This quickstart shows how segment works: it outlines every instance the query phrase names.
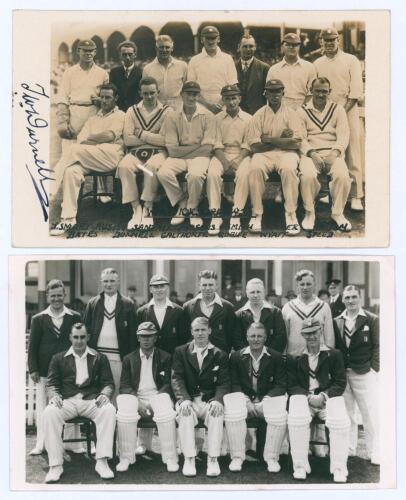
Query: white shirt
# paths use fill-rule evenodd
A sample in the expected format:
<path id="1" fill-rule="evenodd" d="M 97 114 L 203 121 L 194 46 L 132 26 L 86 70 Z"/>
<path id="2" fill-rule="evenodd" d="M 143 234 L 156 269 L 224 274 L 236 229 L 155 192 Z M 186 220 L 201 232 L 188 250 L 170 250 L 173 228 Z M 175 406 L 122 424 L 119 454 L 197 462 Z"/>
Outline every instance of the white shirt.
<path id="1" fill-rule="evenodd" d="M 318 353 L 314 354 L 309 353 L 306 347 L 303 353 L 308 355 L 308 360 L 310 372 L 309 375 L 309 392 L 314 392 L 318 387 L 319 389 L 319 384 L 315 375 L 316 370 L 318 363 L 320 352 L 323 351 L 329 350 L 325 345 L 321 345 Z"/>
<path id="2" fill-rule="evenodd" d="M 160 327 L 162 327 L 163 321 L 166 313 L 166 309 L 169 307 L 173 308 L 174 304 L 167 298 L 163 306 L 157 306 L 156 302 L 155 301 L 153 297 L 149 302 L 148 305 L 153 307 L 156 318 Z"/>
<path id="3" fill-rule="evenodd" d="M 99 95 L 101 85 L 109 81 L 108 72 L 94 63 L 89 70 L 82 69 L 80 65 L 76 64 L 65 71 L 62 78 L 62 82 L 60 90 L 58 94 L 58 103 L 63 103 L 67 105 L 80 104 L 91 104 L 91 97 Z"/>
<path id="4" fill-rule="evenodd" d="M 205 303 L 202 297 L 202 293 L 199 293 L 196 297 L 196 299 L 200 301 L 200 308 L 202 312 L 205 316 L 210 317 L 213 311 L 214 305 L 214 304 L 218 304 L 220 307 L 224 307 L 223 306 L 220 296 L 216 293 L 214 299 L 208 304 Z"/>
<path id="5" fill-rule="evenodd" d="M 40 313 L 40 314 L 44 314 L 49 315 L 55 327 L 59 330 L 63 322 L 63 317 L 64 319 L 65 314 L 72 315 L 73 315 L 73 312 L 65 306 L 64 305 L 62 310 L 59 314 L 52 311 L 51 306 L 49 306 L 49 307 Z"/>
<path id="6" fill-rule="evenodd" d="M 253 57 L 248 60 L 242 60 L 241 58 L 241 63 L 242 69 L 243 71 L 247 71 L 250 67 L 253 61 L 254 57 Z"/>
<path id="7" fill-rule="evenodd" d="M 118 294 L 116 292 L 115 294 L 110 296 L 111 295 L 104 294 L 104 306 L 107 311 L 111 313 L 111 312 L 115 310 L 116 306 L 117 298 Z"/>
<path id="8" fill-rule="evenodd" d="M 260 362 L 264 355 L 269 356 L 270 356 L 265 347 L 266 346 L 264 346 L 260 355 L 257 359 L 252 354 L 250 346 L 248 346 L 248 347 L 244 349 L 243 354 L 249 354 L 251 357 L 252 366 L 253 370 L 252 377 L 252 381 L 253 389 L 257 392 L 258 374 L 259 369 L 260 365 Z"/>
<path id="9" fill-rule="evenodd" d="M 124 127 L 125 113 L 116 106 L 113 110 L 105 114 L 104 115 L 100 109 L 96 115 L 89 117 L 77 137 L 77 142 L 80 143 L 87 140 L 90 135 L 109 131 L 114 134 L 114 140 L 107 144 L 114 144 L 122 147 L 123 143 L 123 131 Z"/>
<path id="10" fill-rule="evenodd" d="M 140 381 L 137 395 L 140 397 L 147 397 L 157 393 L 158 389 L 153 378 L 153 370 L 152 372 L 154 351 L 153 351 L 148 358 L 140 349 L 141 368 L 140 373 Z"/>
<path id="11" fill-rule="evenodd" d="M 213 149 L 223 149 L 226 147 L 234 147 L 240 149 L 250 149 L 246 141 L 246 136 L 247 126 L 251 118 L 249 114 L 240 109 L 238 113 L 235 117 L 232 117 L 225 111 L 220 112 L 216 117 L 216 141 Z"/>
<path id="12" fill-rule="evenodd" d="M 354 317 L 350 317 L 347 310 L 345 309 L 341 315 L 339 316 L 344 319 L 345 323 L 344 328 L 345 329 L 344 334 L 344 339 L 348 348 L 349 345 L 351 340 L 351 337 L 354 331 L 356 320 L 358 316 L 362 316 L 366 317 L 366 315 L 365 311 L 361 308 L 358 312 Z"/>
<path id="13" fill-rule="evenodd" d="M 98 338 L 97 347 L 98 351 L 103 353 L 108 357 L 109 361 L 120 361 L 119 349 L 117 336 L 117 332 L 114 312 L 116 307 L 117 297 L 117 293 L 111 296 L 104 294 L 104 308 L 103 315 L 104 314 L 102 327 Z"/>
<path id="14" fill-rule="evenodd" d="M 281 80 L 285 86 L 284 93 L 284 99 L 291 99 L 300 101 L 303 103 L 310 90 L 311 84 L 317 75 L 315 66 L 311 63 L 300 58 L 292 64 L 288 63 L 284 58 L 269 69 L 266 80 L 277 79 Z"/>
<path id="15" fill-rule="evenodd" d="M 187 63 L 171 57 L 169 64 L 165 66 L 159 63 L 158 59 L 156 58 L 150 63 L 145 66 L 143 70 L 143 78 L 148 77 L 152 77 L 157 81 L 159 90 L 159 99 L 163 104 L 167 104 L 172 106 L 176 106 L 181 103 L 181 97 L 180 95 L 183 84 L 186 80 L 187 76 Z"/>
<path id="16" fill-rule="evenodd" d="M 204 358 L 207 356 L 208 352 L 209 349 L 213 349 L 214 347 L 210 342 L 204 347 L 198 347 L 194 342 L 193 345 L 192 354 L 196 353 L 199 366 L 200 371 L 201 370 Z"/>
<path id="17" fill-rule="evenodd" d="M 245 305 L 240 309 L 243 310 L 250 310 L 253 315 L 254 319 L 256 322 L 260 321 L 260 317 L 261 315 L 262 309 L 266 308 L 268 309 L 272 309 L 273 305 L 272 307 L 268 302 L 264 301 L 263 302 L 259 311 L 259 314 L 257 314 L 257 311 L 251 307 L 250 301 L 247 301 Z"/>
<path id="18" fill-rule="evenodd" d="M 238 82 L 237 73 L 233 58 L 230 55 L 223 52 L 218 48 L 215 56 L 209 56 L 204 47 L 201 53 L 192 57 L 189 63 L 187 77 L 188 80 L 197 81 L 201 88 L 201 93 L 202 97 L 212 104 L 217 104 L 221 102 L 221 90 L 223 86 L 237 84 Z"/>
<path id="19" fill-rule="evenodd" d="M 126 75 L 127 79 L 128 78 L 131 72 L 134 68 L 135 67 L 135 63 L 134 62 L 131 66 L 127 67 L 123 65 L 124 71 Z"/>
<path id="20" fill-rule="evenodd" d="M 330 302 L 331 304 L 335 303 L 336 299 L 337 300 L 339 296 L 338 294 L 334 296 L 331 296 L 330 298 Z"/>
<path id="21" fill-rule="evenodd" d="M 82 356 L 80 356 L 74 352 L 73 346 L 71 346 L 69 350 L 65 353 L 64 358 L 72 354 L 75 360 L 76 372 L 76 377 L 75 382 L 78 386 L 84 383 L 89 377 L 87 362 L 87 356 L 90 355 L 95 356 L 96 354 L 94 350 L 87 347 L 85 351 Z"/>

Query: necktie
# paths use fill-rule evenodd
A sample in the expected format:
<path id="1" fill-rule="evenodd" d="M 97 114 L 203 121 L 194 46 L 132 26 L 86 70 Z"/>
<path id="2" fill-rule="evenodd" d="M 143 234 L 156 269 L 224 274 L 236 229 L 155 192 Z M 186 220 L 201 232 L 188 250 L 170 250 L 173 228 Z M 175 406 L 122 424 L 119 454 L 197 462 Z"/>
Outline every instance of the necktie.
<path id="1" fill-rule="evenodd" d="M 248 71 L 248 63 L 244 62 L 243 65 L 243 71 L 246 72 Z"/>

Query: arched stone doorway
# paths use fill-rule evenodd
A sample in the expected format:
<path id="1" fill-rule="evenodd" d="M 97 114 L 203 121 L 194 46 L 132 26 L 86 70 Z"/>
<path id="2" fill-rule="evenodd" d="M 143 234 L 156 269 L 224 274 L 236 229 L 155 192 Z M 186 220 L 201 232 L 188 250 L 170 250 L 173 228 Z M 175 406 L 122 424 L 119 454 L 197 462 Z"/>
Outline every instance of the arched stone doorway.
<path id="1" fill-rule="evenodd" d="M 58 64 L 64 64 L 69 62 L 69 48 L 67 44 L 63 42 L 62 42 L 59 47 L 58 50 Z"/>
<path id="2" fill-rule="evenodd" d="M 133 33 L 129 39 L 137 45 L 138 51 L 138 56 L 137 58 L 143 61 L 152 60 L 155 56 L 155 35 L 153 31 L 149 27 L 145 26 L 139 26 Z"/>
<path id="3" fill-rule="evenodd" d="M 182 58 L 190 58 L 194 53 L 194 38 L 192 30 L 189 24 L 184 22 L 167 22 L 160 31 L 160 35 L 170 35 L 174 42 L 174 56 Z"/>
<path id="4" fill-rule="evenodd" d="M 102 39 L 99 36 L 95 35 L 91 38 L 96 45 L 96 52 L 95 61 L 97 64 L 101 64 L 105 62 L 104 48 Z"/>
<path id="5" fill-rule="evenodd" d="M 117 31 L 115 31 L 108 37 L 107 42 L 107 61 L 104 62 L 119 62 L 120 59 L 119 54 L 117 48 L 120 43 L 124 41 L 125 41 L 125 37 L 121 32 Z"/>
<path id="6" fill-rule="evenodd" d="M 71 52 L 72 50 L 72 63 L 78 63 L 79 59 L 78 50 L 78 45 L 80 41 L 79 39 L 76 39 L 72 45 Z"/>
<path id="7" fill-rule="evenodd" d="M 221 23 L 211 22 L 207 21 L 202 23 L 198 29 L 199 49 L 200 51 L 202 47 L 201 40 L 201 32 L 204 27 L 209 25 L 217 27 L 220 33 L 220 44 L 221 50 L 230 54 L 234 57 L 236 57 L 238 44 L 244 32 L 243 28 L 242 23 L 238 22 L 227 22 Z"/>

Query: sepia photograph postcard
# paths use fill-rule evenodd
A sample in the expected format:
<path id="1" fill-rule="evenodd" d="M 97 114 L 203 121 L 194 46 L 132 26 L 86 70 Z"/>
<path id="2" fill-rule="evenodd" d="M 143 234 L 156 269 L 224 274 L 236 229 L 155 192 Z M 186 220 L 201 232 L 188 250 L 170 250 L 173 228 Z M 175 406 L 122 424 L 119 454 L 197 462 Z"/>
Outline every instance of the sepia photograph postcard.
<path id="1" fill-rule="evenodd" d="M 375 256 L 182 256 L 165 256 L 63 255 L 24 255 L 9 258 L 10 434 L 10 482 L 13 491 L 120 490 L 282 490 L 374 490 L 396 488 L 396 450 L 394 258 Z"/>
<path id="2" fill-rule="evenodd" d="M 385 10 L 297 11 L 39 11 L 17 10 L 13 11 L 12 244 L 16 247 L 34 247 L 271 248 L 325 248 L 386 247 L 389 243 L 389 186 L 390 12 Z"/>

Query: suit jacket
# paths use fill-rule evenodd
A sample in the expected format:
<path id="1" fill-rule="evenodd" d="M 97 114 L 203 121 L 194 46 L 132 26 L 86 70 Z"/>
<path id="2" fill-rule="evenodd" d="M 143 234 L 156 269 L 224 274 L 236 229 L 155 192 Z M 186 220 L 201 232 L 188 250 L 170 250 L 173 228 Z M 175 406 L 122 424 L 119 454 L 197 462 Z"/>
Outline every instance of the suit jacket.
<path id="1" fill-rule="evenodd" d="M 319 388 L 314 391 L 316 395 L 322 392 L 326 393 L 329 398 L 334 397 L 342 396 L 346 387 L 347 381 L 343 358 L 339 350 L 329 348 L 324 351 L 320 351 L 318 362 L 316 369 L 316 378 L 319 383 Z M 293 395 L 302 394 L 309 395 L 309 370 L 308 355 L 305 353 L 296 358 L 288 355 L 287 360 L 288 386 L 288 394 Z"/>
<path id="2" fill-rule="evenodd" d="M 142 70 L 135 65 L 127 79 L 125 72 L 124 67 L 121 65 L 111 69 L 109 76 L 110 83 L 114 83 L 118 90 L 118 98 L 117 105 L 119 109 L 125 112 L 128 108 L 137 103 L 141 100 L 139 93 L 139 83 L 142 77 Z"/>
<path id="3" fill-rule="evenodd" d="M 187 326 L 183 309 L 178 305 L 173 303 L 173 307 L 167 307 L 162 326 L 160 327 L 155 314 L 153 305 L 146 304 L 138 309 L 136 315 L 137 326 L 141 323 L 147 321 L 152 321 L 158 330 L 156 346 L 157 347 L 167 352 L 172 354 L 175 348 L 186 343 L 190 338 L 190 331 Z"/>
<path id="4" fill-rule="evenodd" d="M 231 392 L 243 392 L 252 400 L 258 399 L 261 400 L 267 395 L 273 397 L 284 395 L 287 390 L 287 383 L 286 364 L 282 355 L 273 349 L 267 348 L 267 351 L 271 356 L 264 355 L 261 359 L 258 374 L 256 392 L 253 387 L 251 374 L 252 368 L 251 357 L 250 353 L 244 354 L 245 348 L 238 351 L 232 353 L 230 357 L 231 387 Z"/>
<path id="5" fill-rule="evenodd" d="M 254 57 L 254 58 L 248 71 L 247 91 L 242 96 L 240 107 L 245 111 L 253 115 L 256 111 L 266 104 L 266 99 L 264 95 L 264 91 L 267 74 L 270 68 L 271 67 L 267 64 Z M 243 79 L 243 74 L 241 60 L 236 63 L 238 81 L 241 87 Z"/>
<path id="6" fill-rule="evenodd" d="M 141 366 L 140 349 L 137 350 L 125 356 L 123 361 L 120 384 L 120 394 L 131 394 L 136 396 L 138 391 L 140 380 Z M 152 361 L 152 370 L 153 378 L 159 393 L 165 392 L 171 395 L 171 356 L 167 353 L 159 349 L 155 348 Z"/>
<path id="7" fill-rule="evenodd" d="M 225 352 L 229 353 L 232 349 L 237 350 L 243 347 L 244 343 L 240 333 L 233 305 L 224 299 L 221 299 L 222 307 L 215 302 L 212 313 L 209 319 L 209 325 L 211 329 L 210 342 L 217 347 Z M 197 317 L 205 317 L 200 307 L 200 300 L 195 298 L 184 304 L 185 318 L 188 330 L 190 332 L 190 326 L 193 320 Z"/>
<path id="8" fill-rule="evenodd" d="M 216 347 L 209 349 L 207 354 L 203 361 L 202 368 L 200 371 L 196 354 L 191 352 L 195 343 L 191 342 L 176 348 L 173 357 L 171 382 L 173 392 L 177 401 L 181 402 L 185 400 L 193 400 L 194 397 L 202 395 L 202 400 L 207 402 L 213 400 L 223 403 L 223 396 L 230 392 L 230 378 L 227 354 Z"/>
<path id="9" fill-rule="evenodd" d="M 330 303 L 330 306 L 332 314 L 333 319 L 338 316 L 345 310 L 345 306 L 342 300 L 342 298 L 341 294 L 340 294 L 334 303 Z"/>
<path id="10" fill-rule="evenodd" d="M 134 304 L 129 298 L 125 297 L 118 293 L 115 314 L 115 322 L 117 331 L 119 352 L 121 359 L 127 354 L 131 352 L 131 347 L 135 343 L 132 337 L 136 335 L 136 317 Z M 104 318 L 104 291 L 98 295 L 90 299 L 87 305 L 84 316 L 84 320 L 87 330 L 91 335 L 89 346 L 96 349 Z"/>
<path id="11" fill-rule="evenodd" d="M 343 355 L 346 367 L 353 369 L 357 373 L 362 374 L 367 373 L 371 368 L 378 373 L 380 366 L 379 341 L 379 318 L 374 314 L 364 310 L 366 316 L 357 315 L 354 331 L 351 337 L 350 343 L 348 349 L 344 337 L 344 332 L 345 320 L 340 316 L 334 319 L 334 329 L 336 345 Z"/>
<path id="12" fill-rule="evenodd" d="M 79 393 L 83 394 L 83 399 L 87 400 L 94 399 L 100 394 L 104 394 L 110 398 L 114 391 L 114 383 L 109 361 L 105 355 L 92 349 L 93 355 L 87 355 L 87 364 L 89 376 L 81 385 L 76 385 L 76 365 L 74 357 L 72 354 L 65 357 L 66 351 L 54 355 L 51 361 L 48 374 L 47 388 L 49 400 L 57 393 L 64 399 L 72 397 Z"/>
<path id="13" fill-rule="evenodd" d="M 69 338 L 72 326 L 81 321 L 80 314 L 75 311 L 71 310 L 71 314 L 64 315 L 62 324 L 58 332 L 55 328 L 51 318 L 48 314 L 40 313 L 32 317 L 28 350 L 28 367 L 29 373 L 38 372 L 41 377 L 47 377 L 49 365 L 53 355 L 59 352 L 68 350 L 71 344 Z"/>
<path id="14" fill-rule="evenodd" d="M 287 343 L 287 336 L 285 323 L 280 309 L 274 306 L 271 308 L 265 308 L 261 309 L 260 322 L 265 326 L 267 335 L 266 346 L 267 346 L 281 353 L 285 350 Z M 254 321 L 253 313 L 249 310 L 239 309 L 236 313 L 237 319 L 239 323 L 239 327 L 241 332 L 241 336 L 244 340 L 245 345 L 248 345 L 246 338 L 246 334 L 249 327 Z"/>

